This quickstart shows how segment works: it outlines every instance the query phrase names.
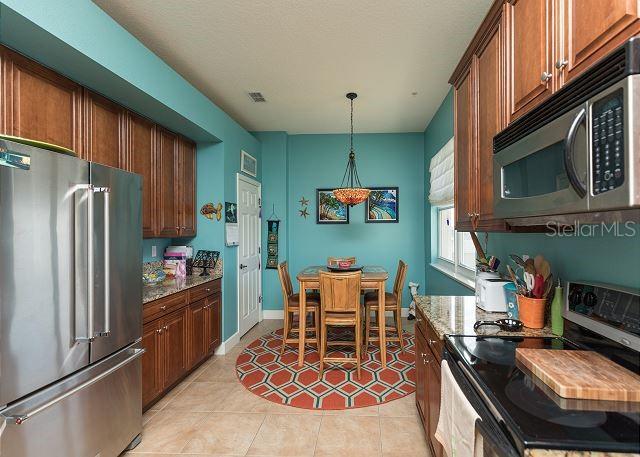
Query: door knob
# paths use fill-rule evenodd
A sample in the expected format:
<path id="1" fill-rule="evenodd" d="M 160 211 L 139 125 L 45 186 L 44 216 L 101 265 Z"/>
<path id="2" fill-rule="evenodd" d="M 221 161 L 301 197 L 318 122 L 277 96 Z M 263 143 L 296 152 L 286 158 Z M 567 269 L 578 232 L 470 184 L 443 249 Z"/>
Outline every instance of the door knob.
<path id="1" fill-rule="evenodd" d="M 240 264 L 239 268 L 242 269 L 247 268 L 247 265 L 241 264 Z"/>

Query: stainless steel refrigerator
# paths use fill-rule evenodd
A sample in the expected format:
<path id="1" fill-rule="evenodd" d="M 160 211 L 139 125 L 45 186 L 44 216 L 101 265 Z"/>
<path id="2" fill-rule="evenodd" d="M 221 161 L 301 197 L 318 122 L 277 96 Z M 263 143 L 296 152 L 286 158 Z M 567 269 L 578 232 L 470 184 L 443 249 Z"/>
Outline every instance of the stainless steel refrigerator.
<path id="1" fill-rule="evenodd" d="M 138 175 L 31 146 L 0 140 L 0 429 L 0 456 L 20 457 L 43 456 L 77 457 L 116 456 L 129 446 L 137 444 L 142 427 L 141 410 L 141 339 L 142 275 L 141 179 Z"/>

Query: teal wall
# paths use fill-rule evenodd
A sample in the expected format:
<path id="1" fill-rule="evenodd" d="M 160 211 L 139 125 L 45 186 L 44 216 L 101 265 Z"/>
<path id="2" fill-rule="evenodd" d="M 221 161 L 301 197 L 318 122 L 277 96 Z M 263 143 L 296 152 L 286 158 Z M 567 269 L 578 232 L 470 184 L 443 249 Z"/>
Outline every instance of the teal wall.
<path id="1" fill-rule="evenodd" d="M 288 185 L 287 176 L 288 160 L 287 147 L 288 135 L 284 132 L 257 132 L 253 134 L 261 141 L 262 153 L 262 189 L 263 197 L 262 214 L 263 218 L 262 223 L 262 265 L 266 266 L 267 252 L 267 221 L 274 210 L 276 215 L 280 221 L 278 234 L 279 238 L 278 254 L 279 262 L 288 260 L 288 224 L 289 220 L 288 207 Z M 282 295 L 277 270 L 271 269 L 263 269 L 263 310 L 282 309 Z"/>
<path id="2" fill-rule="evenodd" d="M 550 261 L 554 275 L 559 276 L 564 280 L 588 280 L 630 287 L 640 288 L 640 226 L 632 225 L 626 228 L 621 226 L 619 234 L 633 234 L 634 236 L 617 236 L 611 233 L 602 234 L 600 230 L 595 231 L 595 236 L 565 237 L 553 237 L 543 234 L 489 233 L 488 255 L 494 255 L 501 259 L 503 269 L 508 259 L 508 255 L 512 253 L 533 255 L 542 254 Z M 453 135 L 453 96 L 451 90 L 424 132 L 426 168 L 431 158 Z M 429 294 L 470 294 L 471 290 L 464 287 L 427 264 L 425 292 Z M 425 255 L 427 262 L 432 258 L 435 236 L 428 222 L 431 216 L 431 210 L 427 201 L 425 213 Z M 480 234 L 479 238 L 483 241 L 484 235 Z"/>
<path id="3" fill-rule="evenodd" d="M 48 66 L 70 78 L 175 131 L 198 141 L 197 163 L 198 167 L 197 201 L 199 205 L 206 201 L 219 202 L 236 200 L 235 182 L 240 160 L 240 151 L 244 149 L 260 160 L 260 142 L 255 138 L 92 2 L 87 0 L 0 0 L 0 42 Z M 198 214 L 198 236 L 191 240 L 172 240 L 176 242 L 190 241 L 198 249 L 220 250 L 224 257 L 223 308 L 223 338 L 226 339 L 237 331 L 237 317 L 236 286 L 237 274 L 235 249 L 223 247 L 223 222 L 210 221 Z M 143 257 L 149 261 L 151 246 L 156 243 L 159 255 L 169 240 L 146 240 L 143 244 Z"/>
<path id="4" fill-rule="evenodd" d="M 453 91 L 450 90 L 424 132 L 424 160 L 425 200 L 424 223 L 425 228 L 424 235 L 426 273 L 424 282 L 419 289 L 420 293 L 435 295 L 473 295 L 473 291 L 429 265 L 436 256 L 436 252 L 431 250 L 437 241 L 437 233 L 431 230 L 432 222 L 432 209 L 427 198 L 430 178 L 429 167 L 431 158 L 453 137 Z"/>
<path id="5" fill-rule="evenodd" d="M 403 259 L 409 266 L 407 281 L 424 282 L 424 224 L 423 211 L 424 185 L 423 178 L 424 150 L 422 133 L 380 134 L 357 134 L 354 140 L 359 174 L 365 186 L 399 186 L 399 224 L 365 224 L 364 219 L 364 204 L 351 208 L 349 225 L 317 225 L 315 218 L 316 205 L 315 189 L 338 186 L 346 168 L 349 137 L 343 134 L 295 135 L 288 136 L 285 152 L 282 133 L 269 133 L 270 142 L 265 142 L 265 136 L 259 136 L 263 141 L 263 181 L 265 185 L 265 216 L 271 213 L 271 205 L 266 199 L 269 194 L 281 219 L 286 207 L 285 235 L 280 238 L 287 241 L 285 251 L 281 248 L 279 261 L 288 260 L 292 277 L 305 266 L 325 263 L 328 256 L 356 255 L 359 263 L 382 265 L 390 271 L 388 290 L 392 287 L 399 259 Z M 276 270 L 265 270 L 263 274 L 265 309 L 282 309 L 282 300 Z M 310 215 L 306 220 L 299 215 L 300 201 L 303 196 L 310 201 L 308 208 Z M 404 306 L 408 306 L 410 298 L 405 286 Z M 266 238 L 262 246 L 266 251 Z M 282 166 L 286 160 L 286 169 Z"/>

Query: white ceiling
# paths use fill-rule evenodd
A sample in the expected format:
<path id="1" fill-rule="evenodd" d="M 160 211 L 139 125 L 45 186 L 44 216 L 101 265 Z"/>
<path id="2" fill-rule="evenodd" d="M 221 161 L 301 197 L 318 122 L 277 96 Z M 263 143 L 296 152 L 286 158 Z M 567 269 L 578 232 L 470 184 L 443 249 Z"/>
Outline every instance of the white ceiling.
<path id="1" fill-rule="evenodd" d="M 355 132 L 396 132 L 423 131 L 447 92 L 447 80 L 490 6 L 491 0 L 137 0 L 94 0 L 98 5 L 214 102 L 246 128 L 253 131 L 283 130 L 292 133 L 328 133 L 348 131 L 348 100 L 343 96 L 350 90 L 359 94 L 355 102 Z M 268 102 L 255 104 L 248 96 L 248 91 L 261 91 Z"/>

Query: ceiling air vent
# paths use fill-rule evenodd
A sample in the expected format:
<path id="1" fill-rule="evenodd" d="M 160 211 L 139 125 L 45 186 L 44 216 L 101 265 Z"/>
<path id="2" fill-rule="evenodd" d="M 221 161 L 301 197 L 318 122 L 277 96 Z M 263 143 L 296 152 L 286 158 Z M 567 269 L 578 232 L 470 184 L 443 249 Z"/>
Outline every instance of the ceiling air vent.
<path id="1" fill-rule="evenodd" d="M 266 100 L 261 92 L 249 92 L 249 95 L 251 99 L 255 102 L 266 102 Z"/>

